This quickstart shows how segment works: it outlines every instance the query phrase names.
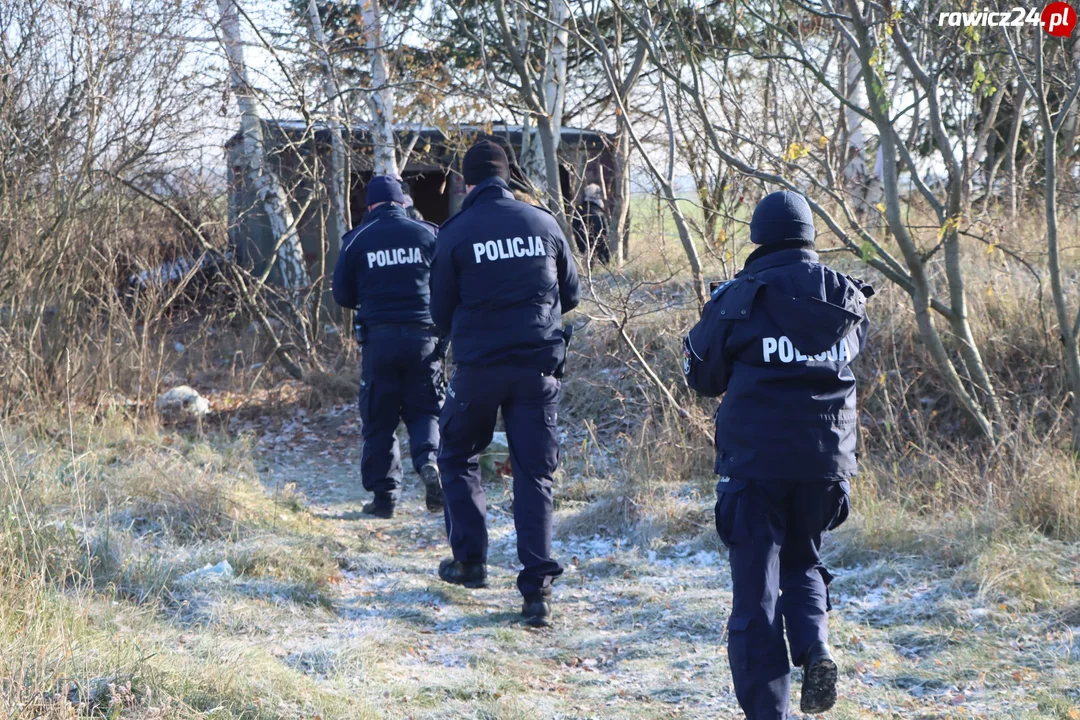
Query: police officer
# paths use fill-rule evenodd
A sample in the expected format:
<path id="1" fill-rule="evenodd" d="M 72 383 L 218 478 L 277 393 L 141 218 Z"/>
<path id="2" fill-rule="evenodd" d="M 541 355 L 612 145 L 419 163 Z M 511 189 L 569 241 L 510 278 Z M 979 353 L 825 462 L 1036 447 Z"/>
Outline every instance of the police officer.
<path id="1" fill-rule="evenodd" d="M 800 709 L 805 713 L 823 713 L 835 704 L 837 669 L 827 643 L 828 584 L 832 578 L 818 556 L 823 532 L 838 527 L 849 514 L 849 479 L 856 474 L 856 386 L 850 365 L 864 345 L 869 325 L 864 302 L 874 290 L 821 264 L 815 251 L 812 214 L 803 196 L 782 190 L 764 197 L 751 216 L 751 240 L 758 245 L 734 280 L 717 289 L 683 344 L 684 371 L 691 388 L 708 397 L 725 394 L 716 415 L 717 530 L 729 553 L 733 582 L 733 608 L 728 624 L 729 657 L 737 698 L 749 720 L 786 719 L 788 710 L 790 661 L 804 669 Z"/>
<path id="2" fill-rule="evenodd" d="M 426 222 L 422 214 L 415 206 L 413 198 L 410 194 L 406 193 L 404 205 L 406 214 L 409 218 L 417 221 Z"/>
<path id="3" fill-rule="evenodd" d="M 610 252 L 608 246 L 609 222 L 600 185 L 596 183 L 589 183 L 582 189 L 582 201 L 575 209 L 572 228 L 579 252 L 591 262 L 594 257 L 606 265 L 610 259 Z"/>
<path id="4" fill-rule="evenodd" d="M 439 575 L 446 582 L 473 588 L 486 587 L 488 542 L 485 496 L 477 457 L 491 441 L 500 408 L 505 422 L 513 472 L 514 509 L 518 554 L 523 567 L 516 584 L 524 599 L 522 614 L 531 626 L 549 626 L 551 584 L 564 570 L 551 556 L 552 508 L 552 477 L 558 463 L 557 412 L 566 339 L 560 329 L 562 312 L 571 310 L 579 303 L 579 285 L 571 251 L 557 222 L 548 212 L 515 199 L 508 185 L 508 160 L 502 148 L 485 140 L 467 150 L 462 167 L 467 192 L 461 212 L 443 224 L 432 272 L 432 317 L 441 331 L 450 333 L 457 365 L 440 419 L 442 441 L 440 452 L 447 530 L 454 556 L 440 564 Z"/>
<path id="5" fill-rule="evenodd" d="M 442 494 L 436 458 L 439 441 L 438 417 L 442 403 L 442 356 L 445 350 L 431 319 L 429 279 L 436 238 L 434 226 L 407 218 L 400 181 L 390 176 L 374 176 L 367 188 L 368 212 L 363 223 L 346 234 L 334 272 L 333 293 L 338 305 L 354 309 L 357 338 L 363 349 L 359 401 L 363 441 L 361 472 L 364 489 L 374 493 L 374 499 L 363 507 L 363 512 L 381 518 L 391 518 L 400 495 L 402 471 L 396 430 L 400 419 L 406 423 L 413 466 L 426 486 L 426 505 L 430 512 L 442 511 Z"/>

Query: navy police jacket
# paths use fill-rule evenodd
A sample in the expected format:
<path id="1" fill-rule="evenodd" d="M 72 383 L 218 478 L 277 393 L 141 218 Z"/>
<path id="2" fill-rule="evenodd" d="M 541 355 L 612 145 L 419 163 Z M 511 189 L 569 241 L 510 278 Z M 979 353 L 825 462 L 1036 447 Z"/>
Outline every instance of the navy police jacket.
<path id="1" fill-rule="evenodd" d="M 717 289 L 683 344 L 684 373 L 690 386 L 704 396 L 725 395 L 715 415 L 716 474 L 733 479 L 751 481 L 789 480 L 802 481 L 842 481 L 857 474 L 857 440 L 856 382 L 850 366 L 863 347 L 869 327 L 864 301 L 873 294 L 872 288 L 822 265 L 813 249 L 796 247 L 759 250 L 734 280 Z"/>
<path id="2" fill-rule="evenodd" d="M 429 280 L 431 262 L 435 251 L 436 233 L 434 226 L 408 218 L 404 207 L 387 202 L 368 213 L 363 222 L 342 237 L 343 246 L 336 263 L 332 286 L 334 299 L 339 305 L 356 310 L 356 325 L 404 324 L 431 325 Z"/>
<path id="3" fill-rule="evenodd" d="M 565 343 L 562 331 L 562 313 L 577 307 L 580 291 L 573 256 L 556 218 L 546 211 L 515 199 L 505 181 L 494 176 L 477 185 L 464 200 L 462 211 L 442 225 L 431 276 L 431 314 L 441 333 L 450 335 L 456 363 L 466 366 L 486 366 L 504 364 L 552 373 L 564 359 Z"/>

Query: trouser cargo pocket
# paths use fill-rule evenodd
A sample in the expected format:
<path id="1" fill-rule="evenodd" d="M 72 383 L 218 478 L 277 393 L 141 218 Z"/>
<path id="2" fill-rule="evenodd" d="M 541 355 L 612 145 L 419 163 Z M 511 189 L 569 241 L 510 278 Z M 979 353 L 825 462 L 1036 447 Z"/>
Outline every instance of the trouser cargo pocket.
<path id="1" fill-rule="evenodd" d="M 729 618 L 728 625 L 728 637 L 729 659 L 733 670 L 746 670 L 750 669 L 749 648 L 749 638 L 750 618 L 734 615 Z"/>

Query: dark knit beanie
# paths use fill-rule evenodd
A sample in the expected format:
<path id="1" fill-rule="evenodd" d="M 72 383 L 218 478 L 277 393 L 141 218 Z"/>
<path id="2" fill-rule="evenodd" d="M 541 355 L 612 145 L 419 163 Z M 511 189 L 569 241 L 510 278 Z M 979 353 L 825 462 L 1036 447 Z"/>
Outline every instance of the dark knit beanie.
<path id="1" fill-rule="evenodd" d="M 801 240 L 813 242 L 815 234 L 812 212 L 805 199 L 799 194 L 785 190 L 771 193 L 761 200 L 754 209 L 750 225 L 752 242 L 756 244 L 767 244 L 781 242 L 788 240 Z"/>
<path id="2" fill-rule="evenodd" d="M 497 176 L 505 180 L 509 180 L 509 162 L 505 152 L 498 144 L 485 140 L 475 144 L 466 152 L 462 164 L 462 173 L 466 185 L 477 185 L 488 178 Z"/>
<path id="3" fill-rule="evenodd" d="M 393 202 L 401 204 L 405 204 L 405 198 L 400 181 L 393 176 L 374 176 L 366 187 L 366 204 L 370 206 L 382 202 Z"/>

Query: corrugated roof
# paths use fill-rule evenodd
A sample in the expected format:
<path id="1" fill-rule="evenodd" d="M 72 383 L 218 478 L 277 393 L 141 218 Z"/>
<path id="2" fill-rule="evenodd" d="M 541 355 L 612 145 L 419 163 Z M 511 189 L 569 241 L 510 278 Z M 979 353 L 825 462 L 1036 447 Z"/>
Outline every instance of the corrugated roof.
<path id="1" fill-rule="evenodd" d="M 463 123 L 449 127 L 457 134 L 503 138 L 509 135 L 511 142 L 518 143 L 523 130 L 521 125 L 510 125 L 498 123 L 470 124 Z M 279 129 L 290 135 L 301 133 L 313 132 L 319 140 L 334 125 L 320 121 L 311 124 L 299 119 L 280 119 L 263 121 L 268 127 Z M 613 137 L 608 133 L 587 129 L 564 127 L 561 134 L 562 142 L 579 144 L 583 141 L 588 144 L 601 144 Z M 405 124 L 395 125 L 395 134 L 405 134 L 419 132 L 422 138 L 450 139 L 442 128 L 434 126 L 420 126 Z M 354 126 L 352 132 L 354 138 L 367 141 L 370 131 L 364 126 Z M 230 147 L 241 140 L 241 132 L 236 132 L 226 143 L 226 147 Z"/>

